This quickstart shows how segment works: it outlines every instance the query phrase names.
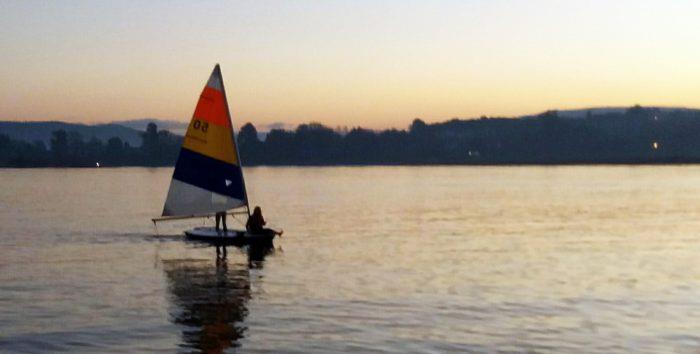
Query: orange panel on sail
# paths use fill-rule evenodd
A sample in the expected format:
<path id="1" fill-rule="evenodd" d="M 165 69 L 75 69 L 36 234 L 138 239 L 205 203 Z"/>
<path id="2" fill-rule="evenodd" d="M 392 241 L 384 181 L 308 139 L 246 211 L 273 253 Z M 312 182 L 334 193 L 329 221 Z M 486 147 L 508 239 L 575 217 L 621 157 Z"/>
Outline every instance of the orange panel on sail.
<path id="1" fill-rule="evenodd" d="M 228 117 L 225 100 L 222 92 L 207 86 L 203 90 L 192 118 L 203 120 L 213 124 L 226 127 L 230 127 L 230 120 Z"/>

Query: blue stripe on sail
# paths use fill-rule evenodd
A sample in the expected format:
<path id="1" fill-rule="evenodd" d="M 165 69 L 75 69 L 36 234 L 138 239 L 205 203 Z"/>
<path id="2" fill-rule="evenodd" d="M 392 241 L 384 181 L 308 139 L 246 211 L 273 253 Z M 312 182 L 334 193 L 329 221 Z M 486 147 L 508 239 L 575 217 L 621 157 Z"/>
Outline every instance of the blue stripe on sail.
<path id="1" fill-rule="evenodd" d="M 185 148 L 182 148 L 174 171 L 173 178 L 178 180 L 213 192 L 240 200 L 244 200 L 244 196 L 242 174 L 239 166 L 231 164 L 197 153 Z"/>

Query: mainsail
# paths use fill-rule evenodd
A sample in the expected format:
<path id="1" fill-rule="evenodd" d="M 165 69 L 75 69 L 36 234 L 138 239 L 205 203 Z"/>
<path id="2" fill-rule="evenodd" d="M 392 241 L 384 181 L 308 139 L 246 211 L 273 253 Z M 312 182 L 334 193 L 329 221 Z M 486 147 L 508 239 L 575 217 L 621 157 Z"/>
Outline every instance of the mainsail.
<path id="1" fill-rule="evenodd" d="M 210 215 L 214 213 L 248 205 L 243 176 L 222 78 L 219 65 L 217 64 L 201 94 L 184 139 L 174 171 L 162 214 L 166 217 Z"/>

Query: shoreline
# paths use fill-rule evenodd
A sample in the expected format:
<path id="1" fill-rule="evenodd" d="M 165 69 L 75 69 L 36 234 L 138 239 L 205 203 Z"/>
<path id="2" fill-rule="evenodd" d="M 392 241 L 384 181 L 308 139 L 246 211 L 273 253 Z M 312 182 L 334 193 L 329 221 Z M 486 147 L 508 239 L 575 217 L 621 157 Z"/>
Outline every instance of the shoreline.
<path id="1" fill-rule="evenodd" d="M 700 160 L 689 160 L 687 161 L 622 161 L 600 162 L 521 162 L 491 163 L 487 162 L 477 163 L 370 163 L 366 164 L 358 163 L 316 164 L 266 164 L 244 165 L 243 168 L 268 167 L 378 167 L 461 167 L 521 167 L 536 166 L 546 167 L 569 166 L 652 166 L 667 165 L 671 166 L 686 165 L 700 165 Z M 101 165 L 100 167 L 90 166 L 0 166 L 0 169 L 97 169 L 132 168 L 136 167 L 145 168 L 174 168 L 174 165 L 159 165 L 155 166 L 143 165 Z"/>

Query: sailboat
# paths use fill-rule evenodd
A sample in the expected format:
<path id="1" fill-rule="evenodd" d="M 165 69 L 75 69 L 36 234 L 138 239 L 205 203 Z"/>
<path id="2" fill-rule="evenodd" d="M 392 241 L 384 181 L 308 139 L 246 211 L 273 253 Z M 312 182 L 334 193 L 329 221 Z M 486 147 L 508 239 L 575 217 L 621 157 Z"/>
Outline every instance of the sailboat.
<path id="1" fill-rule="evenodd" d="M 250 218 L 250 210 L 241 163 L 220 68 L 217 63 L 201 94 L 185 136 L 174 170 L 161 217 L 152 219 L 154 223 L 160 221 L 213 216 L 223 211 L 230 215 L 244 215 Z M 197 227 L 184 232 L 187 238 L 199 240 L 227 244 L 246 243 L 256 241 L 271 241 L 276 233 L 253 234 L 242 230 L 217 230 L 212 227 Z"/>

